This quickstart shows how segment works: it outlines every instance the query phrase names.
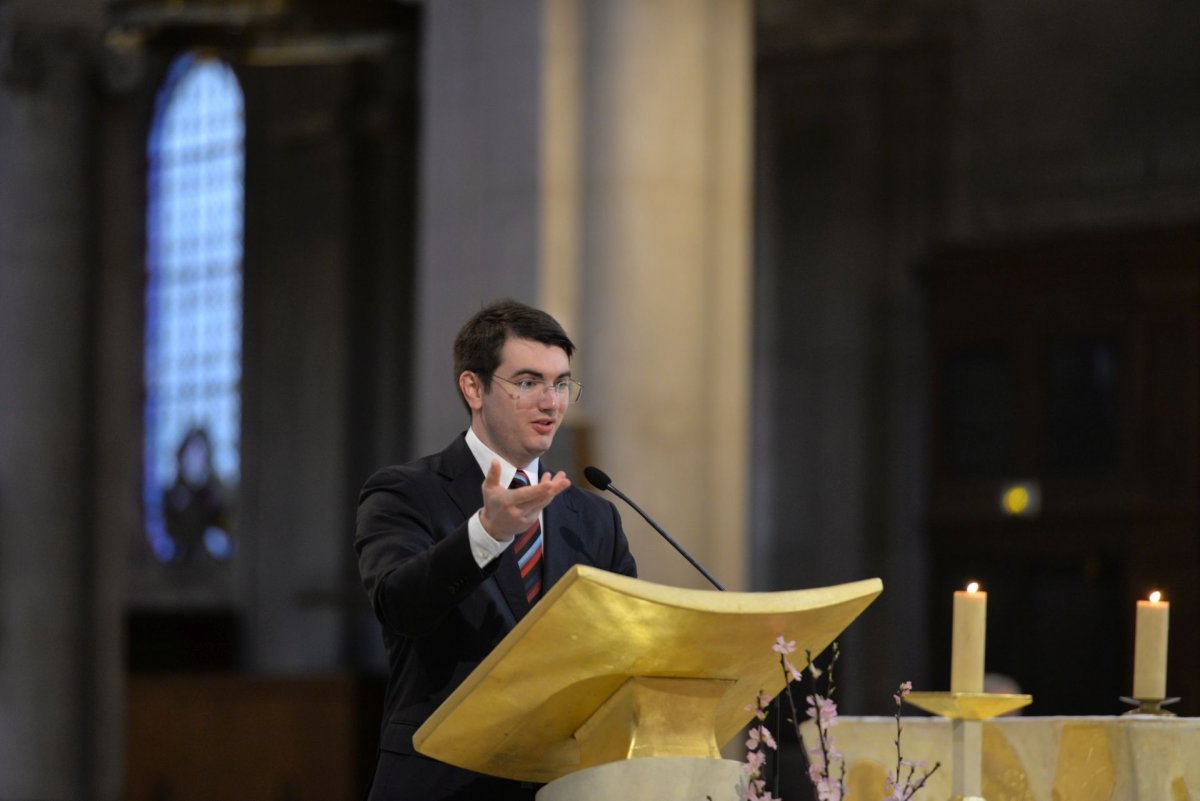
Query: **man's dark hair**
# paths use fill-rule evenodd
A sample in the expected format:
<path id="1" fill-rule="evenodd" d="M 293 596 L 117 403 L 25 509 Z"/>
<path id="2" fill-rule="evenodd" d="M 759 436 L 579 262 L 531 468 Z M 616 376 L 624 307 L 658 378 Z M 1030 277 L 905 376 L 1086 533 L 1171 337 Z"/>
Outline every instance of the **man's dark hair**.
<path id="1" fill-rule="evenodd" d="M 455 339 L 453 350 L 455 382 L 464 371 L 471 371 L 478 375 L 485 390 L 490 390 L 492 373 L 499 366 L 503 346 L 510 337 L 535 341 L 546 345 L 560 347 L 570 360 L 574 350 L 574 345 L 558 322 L 548 313 L 512 299 L 503 299 L 494 302 L 479 311 L 462 326 Z"/>

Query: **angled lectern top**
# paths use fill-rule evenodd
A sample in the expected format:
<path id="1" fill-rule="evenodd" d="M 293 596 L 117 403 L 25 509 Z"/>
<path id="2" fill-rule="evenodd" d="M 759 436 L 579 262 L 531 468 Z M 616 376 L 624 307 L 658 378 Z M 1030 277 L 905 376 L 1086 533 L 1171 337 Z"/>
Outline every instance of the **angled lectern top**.
<path id="1" fill-rule="evenodd" d="M 478 772 L 524 781 L 549 782 L 580 769 L 634 757 L 678 756 L 719 757 L 719 746 L 731 740 L 748 721 L 758 692 L 775 695 L 785 686 L 778 656 L 771 648 L 779 634 L 797 643 L 796 664 L 802 667 L 805 649 L 815 655 L 825 649 L 883 590 L 879 578 L 814 589 L 765 593 L 722 592 L 668 587 L 585 566 L 575 566 L 552 588 L 417 731 L 413 743 L 420 753 Z"/>

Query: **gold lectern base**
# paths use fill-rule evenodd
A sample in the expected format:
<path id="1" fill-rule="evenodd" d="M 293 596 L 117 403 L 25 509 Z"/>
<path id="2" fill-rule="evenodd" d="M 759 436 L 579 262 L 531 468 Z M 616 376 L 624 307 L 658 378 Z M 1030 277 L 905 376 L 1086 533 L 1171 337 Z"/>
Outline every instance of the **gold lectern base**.
<path id="1" fill-rule="evenodd" d="M 746 776 L 742 771 L 743 763 L 731 760 L 688 757 L 655 757 L 627 759 L 573 772 L 546 785 L 536 795 L 537 801 L 695 801 L 709 798 L 713 801 L 737 801 L 743 797 L 740 790 Z"/>

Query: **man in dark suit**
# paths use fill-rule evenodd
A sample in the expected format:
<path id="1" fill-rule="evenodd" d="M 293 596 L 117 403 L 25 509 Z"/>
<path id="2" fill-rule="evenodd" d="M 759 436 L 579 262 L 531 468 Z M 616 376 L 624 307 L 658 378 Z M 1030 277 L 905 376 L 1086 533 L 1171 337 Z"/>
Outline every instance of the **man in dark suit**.
<path id="1" fill-rule="evenodd" d="M 367 481 L 360 496 L 355 544 L 362 579 L 381 627 L 390 665 L 379 757 L 369 801 L 532 800 L 537 786 L 480 775 L 418 755 L 412 747 L 412 734 L 545 593 L 574 564 L 585 564 L 636 576 L 636 568 L 615 508 L 605 500 L 574 487 L 562 471 L 552 475 L 539 464 L 572 401 L 577 401 L 582 387 L 571 378 L 570 359 L 575 346 L 551 315 L 514 301 L 500 301 L 481 310 L 465 324 L 454 341 L 454 359 L 459 391 L 471 417 L 470 428 L 439 453 L 377 472 Z"/>

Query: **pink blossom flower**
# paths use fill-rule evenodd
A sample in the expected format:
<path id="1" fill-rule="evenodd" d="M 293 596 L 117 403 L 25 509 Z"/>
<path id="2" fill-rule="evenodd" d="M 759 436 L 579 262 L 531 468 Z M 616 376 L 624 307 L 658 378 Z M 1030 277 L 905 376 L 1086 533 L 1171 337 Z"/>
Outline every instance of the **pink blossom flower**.
<path id="1" fill-rule="evenodd" d="M 794 640 L 790 641 L 786 641 L 782 635 L 779 635 L 772 649 L 777 653 L 784 655 L 793 653 L 796 649 L 796 644 Z"/>
<path id="2" fill-rule="evenodd" d="M 760 745 L 764 745 L 769 748 L 776 749 L 777 745 L 769 729 L 765 726 L 758 726 L 750 729 L 748 738 L 746 742 L 747 749 L 752 750 L 757 749 Z"/>
<path id="3" fill-rule="evenodd" d="M 745 711 L 752 712 L 757 719 L 761 721 L 766 719 L 766 711 L 773 699 L 768 695 L 760 693 L 756 697 L 755 704 L 748 704 L 743 707 Z"/>
<path id="4" fill-rule="evenodd" d="M 764 779 L 758 778 L 753 778 L 748 784 L 742 796 L 748 801 L 757 801 L 762 798 L 762 794 L 765 790 L 766 783 Z"/>
<path id="5" fill-rule="evenodd" d="M 773 647 L 773 651 L 780 654 L 786 671 L 790 675 L 791 680 L 798 681 L 802 678 L 801 673 L 792 663 L 788 658 L 788 655 L 796 651 L 796 644 L 794 640 L 785 640 L 783 636 L 779 634 Z"/>
<path id="6" fill-rule="evenodd" d="M 818 722 L 819 726 L 828 727 L 836 726 L 838 714 L 836 702 L 819 694 L 815 694 L 804 697 L 808 704 L 807 713 L 809 717 Z"/>
<path id="7" fill-rule="evenodd" d="M 839 781 L 828 777 L 824 777 L 816 782 L 816 788 L 819 801 L 841 801 L 844 789 Z"/>

